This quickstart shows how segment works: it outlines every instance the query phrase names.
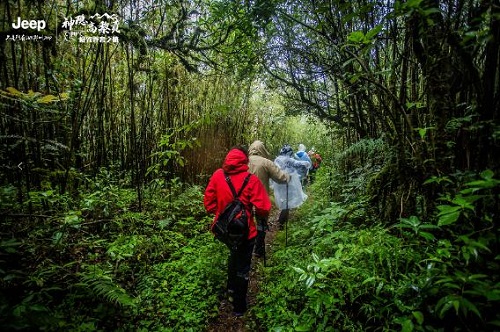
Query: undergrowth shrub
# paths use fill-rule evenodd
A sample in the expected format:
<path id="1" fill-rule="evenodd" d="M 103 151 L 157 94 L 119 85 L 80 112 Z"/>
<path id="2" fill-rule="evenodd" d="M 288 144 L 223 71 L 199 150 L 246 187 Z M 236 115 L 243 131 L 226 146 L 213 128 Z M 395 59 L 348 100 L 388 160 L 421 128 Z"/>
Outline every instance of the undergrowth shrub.
<path id="1" fill-rule="evenodd" d="M 493 171 L 487 170 L 477 175 L 471 174 L 459 174 L 455 177 L 430 178 L 426 183 L 431 184 L 439 182 L 446 184 L 445 189 L 436 206 L 435 218 L 429 221 L 422 220 L 417 216 L 402 218 L 399 225 L 408 243 L 420 248 L 425 248 L 426 262 L 425 272 L 420 278 L 425 279 L 418 291 L 422 302 L 421 308 L 425 329 L 479 330 L 497 330 L 500 326 L 500 315 L 497 309 L 500 299 L 500 268 L 499 235 L 496 215 L 498 214 L 500 181 L 495 178 Z"/>
<path id="2" fill-rule="evenodd" d="M 221 292 L 220 273 L 224 272 L 222 251 L 207 232 L 211 218 L 204 213 L 202 187 L 186 185 L 173 181 L 171 190 L 149 192 L 142 212 L 136 210 L 136 192 L 131 188 L 124 187 L 122 181 L 104 169 L 94 179 L 88 178 L 78 197 L 69 203 L 67 196 L 46 191 L 31 194 L 31 213 L 38 213 L 33 218 L 17 218 L 15 213 L 28 212 L 26 203 L 16 200 L 16 191 L 11 187 L 0 190 L 2 197 L 0 212 L 14 215 L 0 225 L 0 324 L 5 331 L 21 329 L 54 331 L 67 330 L 75 331 L 124 330 L 165 331 L 177 326 L 184 330 L 200 330 L 217 311 L 218 296 Z"/>
<path id="3" fill-rule="evenodd" d="M 225 287 L 226 275 L 225 260 L 227 253 L 220 243 L 215 242 L 211 234 L 205 233 L 192 239 L 171 257 L 169 261 L 151 266 L 151 272 L 140 277 L 137 284 L 137 294 L 141 304 L 137 311 L 139 319 L 135 324 L 139 331 L 154 331 L 158 330 L 167 331 L 198 331 L 208 324 L 209 320 L 217 315 L 219 302 Z"/>
<path id="4" fill-rule="evenodd" d="M 88 218 L 98 219 L 101 218 L 109 218 L 130 209 L 131 205 L 136 201 L 136 192 L 129 188 L 124 187 L 123 183 L 115 174 L 102 167 L 96 177 L 86 178 L 87 193 L 81 196 L 81 209 L 83 214 Z"/>
<path id="5" fill-rule="evenodd" d="M 269 331 L 463 331 L 493 331 L 500 327 L 500 317 L 497 308 L 500 301 L 498 227 L 499 190 L 500 182 L 490 170 L 477 175 L 463 173 L 427 180 L 428 184 L 440 184 L 442 195 L 436 203 L 434 216 L 427 220 L 415 215 L 402 217 L 397 220 L 380 220 L 380 215 L 363 195 L 353 194 L 349 200 L 342 199 L 342 195 L 334 195 L 340 201 L 334 202 L 328 194 L 332 170 L 318 172 L 318 179 L 310 188 L 308 201 L 293 213 L 286 232 L 278 234 L 270 268 L 264 269 L 265 276 L 258 299 L 258 305 L 252 310 L 258 329 Z M 345 187 L 339 184 L 338 192 Z"/>
<path id="6" fill-rule="evenodd" d="M 355 331 L 384 326 L 388 328 L 398 323 L 399 317 L 413 314 L 414 307 L 404 304 L 415 296 L 414 281 L 407 266 L 409 261 L 417 261 L 421 258 L 419 254 L 406 249 L 403 240 L 390 234 L 380 225 L 367 226 L 364 230 L 358 230 L 347 221 L 336 225 L 316 224 L 312 221 L 300 220 L 291 226 L 291 234 L 288 247 L 281 248 L 272 255 L 278 268 L 272 268 L 266 275 L 265 290 L 259 297 L 259 306 L 255 311 L 256 316 L 270 330 L 326 331 L 331 330 L 348 330 Z M 313 228 L 311 232 L 305 234 L 300 228 Z"/>

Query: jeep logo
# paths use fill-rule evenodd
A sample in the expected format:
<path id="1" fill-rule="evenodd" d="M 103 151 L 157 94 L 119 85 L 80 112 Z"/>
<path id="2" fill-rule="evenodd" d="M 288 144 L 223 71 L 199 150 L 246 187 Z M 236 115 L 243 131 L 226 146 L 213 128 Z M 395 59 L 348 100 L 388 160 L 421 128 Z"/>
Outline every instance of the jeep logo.
<path id="1" fill-rule="evenodd" d="M 23 20 L 22 21 L 20 17 L 18 17 L 16 22 L 12 23 L 12 27 L 17 30 L 18 29 L 35 29 L 38 31 L 43 30 L 46 26 L 46 22 L 43 20 Z"/>

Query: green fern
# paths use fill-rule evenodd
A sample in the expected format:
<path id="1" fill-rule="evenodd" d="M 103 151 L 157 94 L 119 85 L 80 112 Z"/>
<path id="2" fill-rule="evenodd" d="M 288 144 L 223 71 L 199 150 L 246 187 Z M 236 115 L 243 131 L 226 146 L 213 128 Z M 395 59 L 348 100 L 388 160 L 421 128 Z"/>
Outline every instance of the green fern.
<path id="1" fill-rule="evenodd" d="M 99 275 L 88 273 L 90 274 L 82 274 L 81 277 L 82 285 L 86 286 L 91 289 L 94 294 L 110 303 L 115 304 L 122 306 L 135 306 L 136 303 L 134 298 L 127 294 L 125 290 L 113 281 L 111 277 L 103 274 Z"/>
<path id="2" fill-rule="evenodd" d="M 356 160 L 362 161 L 366 159 L 369 160 L 373 160 L 378 158 L 383 157 L 383 152 L 387 150 L 387 145 L 381 137 L 377 139 L 363 139 L 351 145 L 338 155 L 339 162 L 353 161 Z"/>

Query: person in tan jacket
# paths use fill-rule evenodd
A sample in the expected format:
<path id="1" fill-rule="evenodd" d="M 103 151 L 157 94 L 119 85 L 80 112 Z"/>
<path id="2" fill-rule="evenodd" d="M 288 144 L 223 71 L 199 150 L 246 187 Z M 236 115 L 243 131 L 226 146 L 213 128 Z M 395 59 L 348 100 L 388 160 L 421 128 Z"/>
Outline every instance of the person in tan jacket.
<path id="1" fill-rule="evenodd" d="M 261 140 L 256 140 L 249 146 L 249 172 L 256 175 L 260 180 L 264 186 L 269 196 L 270 185 L 269 180 L 271 179 L 278 183 L 285 183 L 289 181 L 290 176 L 279 168 L 274 162 L 269 159 L 271 157 Z M 257 234 L 255 246 L 255 256 L 260 257 L 264 257 L 265 253 L 265 236 L 268 229 L 267 217 L 257 217 Z"/>

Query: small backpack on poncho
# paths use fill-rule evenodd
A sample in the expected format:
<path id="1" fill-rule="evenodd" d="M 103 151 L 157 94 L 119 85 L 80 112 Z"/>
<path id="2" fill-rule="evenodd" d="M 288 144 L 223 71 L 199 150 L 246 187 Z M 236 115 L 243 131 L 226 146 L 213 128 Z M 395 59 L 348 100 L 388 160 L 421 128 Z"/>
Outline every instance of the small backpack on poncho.
<path id="1" fill-rule="evenodd" d="M 247 239 L 249 231 L 248 222 L 248 216 L 244 205 L 239 198 L 245 187 L 249 181 L 251 174 L 248 174 L 245 179 L 239 192 L 237 194 L 229 176 L 225 172 L 225 178 L 230 188 L 233 195 L 233 201 L 227 204 L 223 211 L 214 223 L 212 227 L 212 231 L 215 235 L 215 238 L 227 245 L 230 250 L 235 250 Z"/>

